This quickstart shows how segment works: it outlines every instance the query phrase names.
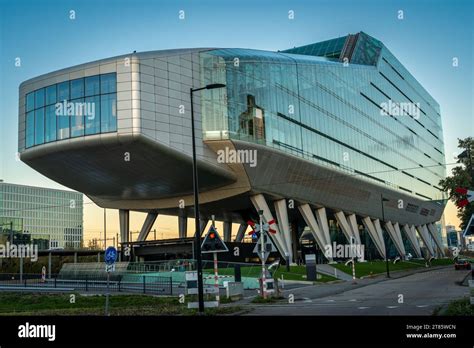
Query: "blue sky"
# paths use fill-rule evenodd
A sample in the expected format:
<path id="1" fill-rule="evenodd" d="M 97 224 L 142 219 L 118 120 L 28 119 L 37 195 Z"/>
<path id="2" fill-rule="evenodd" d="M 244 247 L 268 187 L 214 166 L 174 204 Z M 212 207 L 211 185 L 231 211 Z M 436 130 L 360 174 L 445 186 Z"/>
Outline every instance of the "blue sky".
<path id="1" fill-rule="evenodd" d="M 382 41 L 440 104 L 445 136 L 446 163 L 452 163 L 458 137 L 474 135 L 473 94 L 473 1 L 409 0 L 405 1 L 293 0 L 245 0 L 233 1 L 213 0 L 163 1 L 125 0 L 41 1 L 0 0 L 0 179 L 10 182 L 52 187 L 59 186 L 15 159 L 17 144 L 18 87 L 21 82 L 34 76 L 77 64 L 131 52 L 186 47 L 240 47 L 273 50 L 289 48 L 361 31 L 365 32 Z M 453 56 L 459 59 L 459 67 L 452 67 Z M 75 10 L 76 20 L 69 19 L 69 10 Z M 185 20 L 178 19 L 180 9 L 185 11 Z M 287 19 L 290 9 L 296 14 L 293 20 Z M 21 58 L 21 67 L 15 67 L 15 57 Z M 404 12 L 404 20 L 397 19 L 399 9 Z"/>

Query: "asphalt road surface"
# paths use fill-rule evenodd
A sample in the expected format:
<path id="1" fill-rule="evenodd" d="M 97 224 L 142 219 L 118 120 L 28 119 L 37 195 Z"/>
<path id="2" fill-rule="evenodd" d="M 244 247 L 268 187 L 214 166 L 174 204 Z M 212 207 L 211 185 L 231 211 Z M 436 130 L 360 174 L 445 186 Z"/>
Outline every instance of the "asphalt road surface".
<path id="1" fill-rule="evenodd" d="M 436 307 L 447 303 L 454 299 L 469 295 L 469 287 L 459 285 L 469 272 L 465 271 L 456 271 L 451 267 L 412 274 L 408 276 L 371 283 L 364 286 L 351 284 L 347 282 L 341 293 L 332 295 L 327 287 L 321 292 L 322 287 L 310 286 L 284 291 L 285 300 L 274 304 L 250 305 L 253 309 L 248 315 L 377 315 L 431 315 Z M 294 295 L 294 303 L 288 303 L 290 295 Z"/>

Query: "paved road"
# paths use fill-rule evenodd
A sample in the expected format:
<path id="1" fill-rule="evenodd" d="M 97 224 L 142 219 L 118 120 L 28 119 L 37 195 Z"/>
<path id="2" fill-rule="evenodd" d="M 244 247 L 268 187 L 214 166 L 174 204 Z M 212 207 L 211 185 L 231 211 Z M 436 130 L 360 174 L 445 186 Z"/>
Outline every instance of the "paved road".
<path id="1" fill-rule="evenodd" d="M 257 305 L 249 305 L 254 309 L 247 315 L 431 315 L 435 308 L 454 299 L 469 295 L 469 287 L 458 285 L 466 276 L 468 271 L 456 271 L 450 267 L 413 274 L 394 279 L 355 285 L 350 284 L 340 285 L 346 287 L 339 290 L 340 294 L 335 294 L 338 290 L 333 287 L 334 293 L 330 295 L 331 287 L 310 286 L 284 291 L 284 297 L 288 298 L 290 294 L 294 295 L 295 301 L 291 304 L 286 300 L 275 304 Z M 399 303 L 399 295 L 403 295 L 403 303 Z"/>

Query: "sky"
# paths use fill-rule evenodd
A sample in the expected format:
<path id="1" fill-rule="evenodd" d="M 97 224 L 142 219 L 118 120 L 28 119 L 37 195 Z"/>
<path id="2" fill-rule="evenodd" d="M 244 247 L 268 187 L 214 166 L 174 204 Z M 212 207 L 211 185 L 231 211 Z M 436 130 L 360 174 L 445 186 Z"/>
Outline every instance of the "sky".
<path id="1" fill-rule="evenodd" d="M 396 1 L 368 0 L 364 1 L 340 0 L 249 0 L 230 1 L 216 0 L 165 1 L 125 0 L 42 1 L 0 0 L 0 178 L 7 182 L 55 188 L 64 188 L 17 160 L 18 104 L 18 87 L 21 82 L 35 76 L 78 64 L 132 52 L 191 47 L 235 47 L 274 50 L 290 48 L 362 31 L 382 41 L 399 60 L 440 104 L 443 124 L 446 159 L 447 164 L 455 162 L 454 157 L 458 152 L 456 139 L 474 135 L 473 88 L 473 0 L 418 0 Z M 84 212 L 85 238 L 98 237 L 103 229 L 103 211 L 85 197 Z M 159 237 L 176 237 L 177 222 L 175 218 L 160 216 L 155 224 Z M 107 210 L 107 229 L 110 236 L 118 232 L 118 212 Z M 445 211 L 446 223 L 458 225 L 455 206 L 451 202 Z M 131 217 L 131 230 L 139 230 L 145 214 L 133 213 Z M 289 11 L 293 11 L 295 18 L 289 19 Z M 184 11 L 184 19 L 179 19 L 180 11 Z M 187 225 L 191 229 L 194 222 L 190 220 Z M 454 57 L 459 64 L 453 67 Z M 71 20 L 71 10 L 76 15 Z M 399 11 L 404 11 L 402 20 Z M 21 65 L 16 66 L 19 57 Z"/>

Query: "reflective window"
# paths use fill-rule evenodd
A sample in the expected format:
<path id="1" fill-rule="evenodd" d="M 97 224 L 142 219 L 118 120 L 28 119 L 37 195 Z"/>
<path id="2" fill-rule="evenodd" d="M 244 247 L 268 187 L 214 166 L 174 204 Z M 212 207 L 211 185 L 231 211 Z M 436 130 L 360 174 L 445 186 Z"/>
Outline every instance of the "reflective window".
<path id="1" fill-rule="evenodd" d="M 56 110 L 55 105 L 50 105 L 45 108 L 45 142 L 48 142 L 56 140 L 56 123 L 57 119 L 55 111 Z"/>
<path id="2" fill-rule="evenodd" d="M 44 108 L 40 108 L 40 109 L 35 110 L 35 145 L 38 145 L 44 143 L 44 129 L 45 125 L 44 112 Z"/>
<path id="3" fill-rule="evenodd" d="M 26 148 L 30 147 L 34 145 L 34 136 L 35 128 L 34 111 L 31 111 L 26 114 Z"/>
<path id="4" fill-rule="evenodd" d="M 100 93 L 100 79 L 99 75 L 95 75 L 97 76 L 86 77 L 85 80 L 85 96 L 87 97 L 97 95 L 101 94 Z"/>
<path id="5" fill-rule="evenodd" d="M 35 91 L 35 109 L 39 108 L 44 106 L 44 88 Z"/>
<path id="6" fill-rule="evenodd" d="M 72 80 L 70 82 L 70 97 L 71 99 L 75 99 L 84 97 L 84 79 L 82 78 L 78 79 Z"/>
<path id="7" fill-rule="evenodd" d="M 59 83 L 57 86 L 58 91 L 57 92 L 57 97 L 58 97 L 57 101 L 60 102 L 64 101 L 65 100 L 69 100 L 69 81 L 64 81 L 66 82 Z"/>
<path id="8" fill-rule="evenodd" d="M 83 98 L 72 100 L 69 102 L 72 103 L 74 109 L 72 117 L 70 115 L 71 123 L 71 137 L 76 137 L 84 135 L 84 116 L 87 111 L 87 108 Z"/>
<path id="9" fill-rule="evenodd" d="M 50 86 L 45 89 L 46 93 L 46 105 L 48 105 L 55 104 L 57 100 L 56 90 L 57 91 L 56 85 L 51 85 L 53 86 Z"/>
<path id="10" fill-rule="evenodd" d="M 101 109 L 100 113 L 101 117 L 101 133 L 115 131 L 117 130 L 116 109 L 116 94 L 101 95 Z"/>
<path id="11" fill-rule="evenodd" d="M 88 135 L 117 131 L 116 90 L 116 73 L 104 74 L 67 81 L 53 85 L 26 94 L 26 136 L 25 147 L 29 147 L 47 142 Z"/>
<path id="12" fill-rule="evenodd" d="M 111 93 L 115 93 L 116 91 L 116 75 L 115 73 L 112 73 L 108 74 L 100 75 L 101 85 L 101 94 Z"/>
<path id="13" fill-rule="evenodd" d="M 443 199 L 443 194 L 435 186 L 444 175 L 442 140 L 435 136 L 441 132 L 437 103 L 421 88 L 411 88 L 419 85 L 395 58 L 379 43 L 369 38 L 361 41 L 358 63 L 346 67 L 331 58 L 338 56 L 345 38 L 325 42 L 298 49 L 299 55 L 283 53 L 241 49 L 219 49 L 200 54 L 202 86 L 212 83 L 225 83 L 227 88 L 202 92 L 201 99 L 203 135 L 205 139 L 227 139 L 232 138 L 264 144 L 352 175 L 356 174 L 362 179 L 397 188 L 401 190 L 412 189 L 412 193 L 427 199 Z M 389 103 L 420 104 L 419 119 L 405 115 L 389 115 L 381 113 L 381 105 Z M 239 67 L 235 66 L 235 57 L 239 57 Z M 326 57 L 316 57 L 311 54 L 322 55 Z M 378 66 L 372 66 L 378 60 Z"/>
<path id="14" fill-rule="evenodd" d="M 71 117 L 67 115 L 67 111 L 63 113 L 64 112 L 58 112 L 58 110 L 56 110 L 57 122 L 57 140 L 66 139 L 70 137 L 70 119 Z"/>
<path id="15" fill-rule="evenodd" d="M 28 112 L 32 110 L 34 110 L 34 100 L 35 96 L 33 92 L 32 93 L 28 93 L 26 96 L 26 112 Z"/>
<path id="16" fill-rule="evenodd" d="M 88 112 L 85 118 L 85 134 L 87 135 L 96 134 L 100 133 L 100 118 L 101 120 L 100 113 L 100 96 L 89 97 L 85 98 L 86 105 L 88 106 Z"/>

